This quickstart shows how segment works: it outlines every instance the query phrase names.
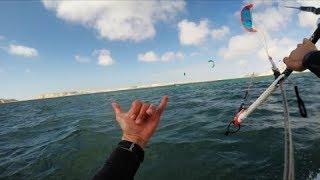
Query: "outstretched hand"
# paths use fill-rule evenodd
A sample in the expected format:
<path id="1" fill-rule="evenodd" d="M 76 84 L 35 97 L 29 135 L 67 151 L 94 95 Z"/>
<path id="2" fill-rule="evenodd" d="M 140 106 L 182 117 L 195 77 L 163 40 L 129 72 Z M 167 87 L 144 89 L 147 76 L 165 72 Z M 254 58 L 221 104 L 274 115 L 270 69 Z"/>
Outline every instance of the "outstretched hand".
<path id="1" fill-rule="evenodd" d="M 168 101 L 168 96 L 164 96 L 158 106 L 137 100 L 133 102 L 129 111 L 127 112 L 123 112 L 120 106 L 117 102 L 113 102 L 112 104 L 116 117 L 116 119 L 119 124 L 121 128 L 123 133 L 122 140 L 126 140 L 137 144 L 141 147 L 144 148 L 155 131 L 160 120 L 160 118 L 167 105 Z"/>

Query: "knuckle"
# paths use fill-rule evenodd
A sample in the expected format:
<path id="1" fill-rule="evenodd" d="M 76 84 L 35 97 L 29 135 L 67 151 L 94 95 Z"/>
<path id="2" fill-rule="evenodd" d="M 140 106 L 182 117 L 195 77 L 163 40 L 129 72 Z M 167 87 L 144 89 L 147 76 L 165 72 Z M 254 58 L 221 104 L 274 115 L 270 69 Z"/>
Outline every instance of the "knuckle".
<path id="1" fill-rule="evenodd" d="M 138 105 L 142 102 L 140 100 L 137 100 L 133 101 L 132 105 Z"/>
<path id="2" fill-rule="evenodd" d="M 147 103 L 143 103 L 142 107 L 144 108 L 142 109 L 147 109 L 150 105 Z"/>

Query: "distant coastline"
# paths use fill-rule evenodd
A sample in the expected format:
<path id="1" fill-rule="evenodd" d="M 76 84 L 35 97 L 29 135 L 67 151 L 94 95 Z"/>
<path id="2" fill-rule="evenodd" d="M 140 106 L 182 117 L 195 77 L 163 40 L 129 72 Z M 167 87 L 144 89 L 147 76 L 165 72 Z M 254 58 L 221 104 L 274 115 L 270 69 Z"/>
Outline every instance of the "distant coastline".
<path id="1" fill-rule="evenodd" d="M 14 99 L 0 99 L 0 104 L 9 103 L 14 102 L 18 102 L 18 100 Z"/>
<path id="2" fill-rule="evenodd" d="M 212 82 L 229 80 L 240 79 L 249 78 L 253 75 L 251 74 L 247 74 L 247 75 L 237 78 L 227 79 L 222 79 L 203 81 L 191 81 L 187 82 L 167 83 L 162 83 L 147 85 L 135 86 L 123 88 L 108 89 L 98 90 L 85 90 L 77 91 L 61 92 L 45 93 L 38 96 L 34 98 L 22 100 L 10 99 L 0 99 L 0 104 L 10 103 L 19 102 L 30 101 L 37 100 L 48 99 L 64 97 L 75 96 L 91 94 L 103 93 L 112 92 L 122 91 L 131 90 L 135 90 L 153 88 L 161 87 L 176 86 L 199 83 Z M 271 76 L 273 72 L 265 72 L 267 73 L 255 74 L 254 75 L 256 77 L 264 77 Z M 301 72 L 304 73 L 309 73 L 307 72 Z"/>

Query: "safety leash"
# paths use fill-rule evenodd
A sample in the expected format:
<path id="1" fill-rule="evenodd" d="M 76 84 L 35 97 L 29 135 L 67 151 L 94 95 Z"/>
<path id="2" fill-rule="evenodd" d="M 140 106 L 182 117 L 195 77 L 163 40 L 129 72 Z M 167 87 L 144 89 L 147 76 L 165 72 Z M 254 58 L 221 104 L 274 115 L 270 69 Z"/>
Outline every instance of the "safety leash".
<path id="1" fill-rule="evenodd" d="M 294 86 L 294 88 L 297 100 L 299 111 L 301 116 L 305 118 L 307 118 L 307 111 L 304 103 L 301 97 L 300 96 L 298 88 L 298 86 Z"/>

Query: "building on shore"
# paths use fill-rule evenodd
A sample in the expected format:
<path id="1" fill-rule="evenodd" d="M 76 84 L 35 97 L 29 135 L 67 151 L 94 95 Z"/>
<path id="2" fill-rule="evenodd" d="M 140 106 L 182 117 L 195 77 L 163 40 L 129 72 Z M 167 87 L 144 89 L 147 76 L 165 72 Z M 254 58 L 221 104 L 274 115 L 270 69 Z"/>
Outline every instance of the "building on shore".
<path id="1" fill-rule="evenodd" d="M 0 99 L 0 104 L 13 102 L 17 102 L 17 100 L 13 99 Z"/>

